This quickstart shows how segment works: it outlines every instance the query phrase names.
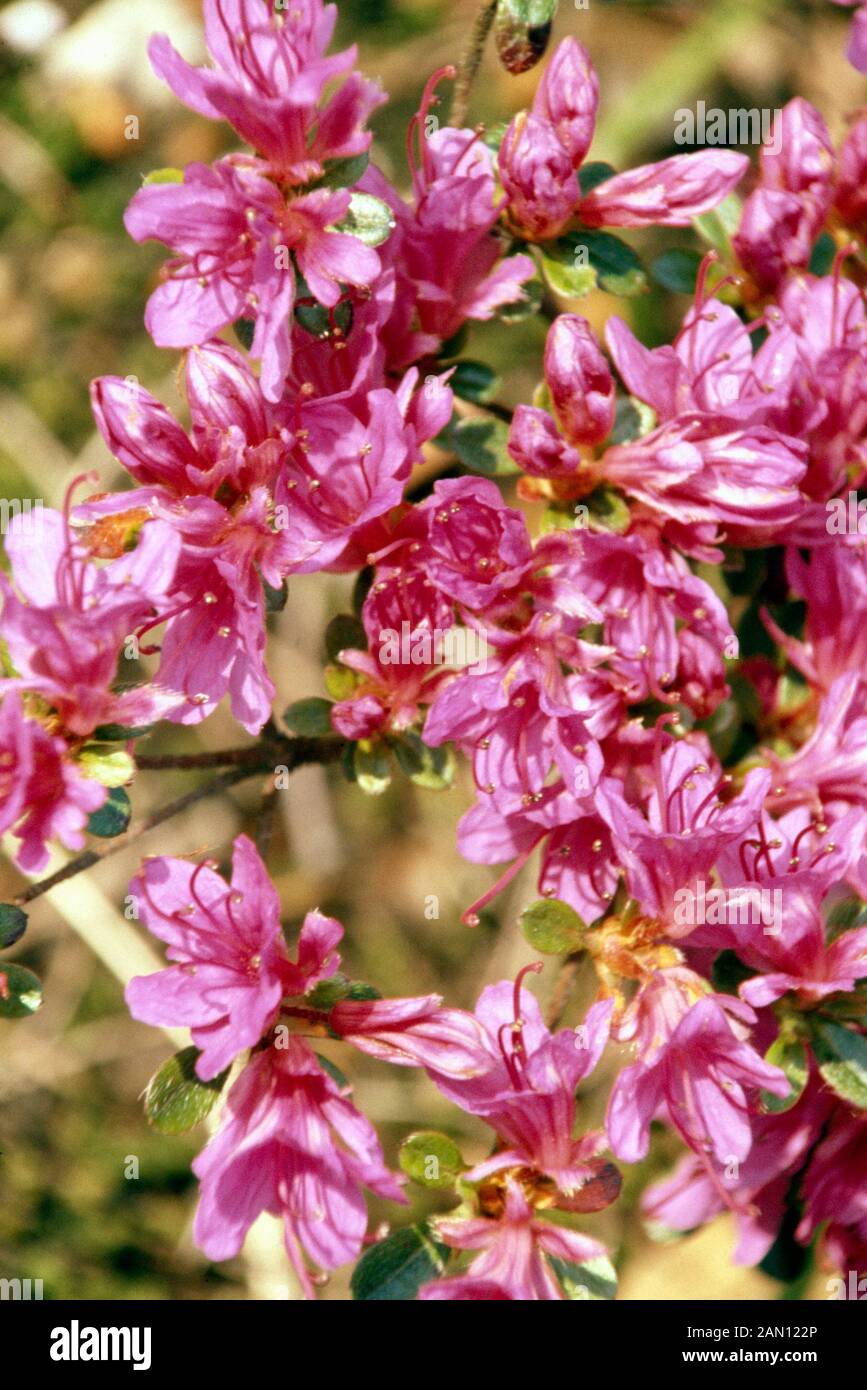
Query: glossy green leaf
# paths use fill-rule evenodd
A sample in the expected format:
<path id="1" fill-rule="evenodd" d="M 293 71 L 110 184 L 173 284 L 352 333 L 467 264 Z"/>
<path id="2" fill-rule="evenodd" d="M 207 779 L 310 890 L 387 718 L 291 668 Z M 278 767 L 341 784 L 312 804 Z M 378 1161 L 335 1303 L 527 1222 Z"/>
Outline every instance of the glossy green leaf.
<path id="1" fill-rule="evenodd" d="M 284 720 L 293 733 L 305 737 L 322 737 L 333 732 L 330 715 L 332 705 L 330 701 L 321 697 L 308 697 L 289 705 L 284 714 Z"/>
<path id="2" fill-rule="evenodd" d="M 415 1299 L 421 1285 L 441 1276 L 449 1250 L 436 1240 L 426 1223 L 396 1231 L 366 1251 L 354 1270 L 351 1280 L 352 1297 L 358 1301 L 410 1301 Z"/>
<path id="3" fill-rule="evenodd" d="M 867 1037 L 837 1023 L 813 1015 L 812 1024 L 812 1036 L 813 1048 L 820 1072 L 826 1083 L 841 1099 L 860 1109 L 867 1109 Z"/>
<path id="4" fill-rule="evenodd" d="M 395 226 L 394 214 L 385 202 L 371 194 L 355 191 L 351 195 L 350 206 L 346 215 L 337 225 L 337 230 L 354 236 L 369 247 L 377 247 L 387 240 Z"/>
<path id="5" fill-rule="evenodd" d="M 786 1038 L 781 1034 L 770 1047 L 765 1055 L 765 1059 L 769 1064 L 780 1068 L 785 1074 L 790 1086 L 790 1093 L 784 1097 L 779 1097 L 767 1091 L 761 1091 L 761 1097 L 764 1108 L 771 1113 L 781 1113 L 793 1107 L 801 1097 L 809 1077 L 809 1059 L 807 1049 L 803 1041 Z"/>
<path id="6" fill-rule="evenodd" d="M 425 1131 L 411 1134 L 400 1147 L 399 1163 L 402 1170 L 417 1184 L 432 1189 L 447 1189 L 453 1187 L 457 1179 L 467 1166 L 457 1145 L 447 1135 L 433 1131 Z"/>
<path id="7" fill-rule="evenodd" d="M 87 829 L 90 834 L 103 838 L 113 838 L 123 833 L 128 827 L 131 817 L 132 809 L 129 796 L 123 787 L 112 788 L 106 802 L 88 818 Z"/>
<path id="8" fill-rule="evenodd" d="M 38 977 L 31 971 L 19 965 L 3 963 L 0 969 L 0 1018 L 15 1019 L 28 1017 L 37 1011 L 42 1002 L 42 985 Z"/>
<path id="9" fill-rule="evenodd" d="M 216 1102 L 228 1074 L 228 1069 L 209 1082 L 202 1082 L 195 1073 L 195 1064 L 200 1054 L 197 1048 L 190 1046 L 180 1051 L 166 1061 L 153 1076 L 145 1093 L 145 1111 L 148 1121 L 160 1132 L 167 1135 L 179 1135 L 191 1129 L 208 1115 Z"/>
<path id="10" fill-rule="evenodd" d="M 541 899 L 526 909 L 520 916 L 519 925 L 526 940 L 533 949 L 543 954 L 565 955 L 582 948 L 585 939 L 586 925 L 578 913 L 568 904 L 556 899 Z"/>

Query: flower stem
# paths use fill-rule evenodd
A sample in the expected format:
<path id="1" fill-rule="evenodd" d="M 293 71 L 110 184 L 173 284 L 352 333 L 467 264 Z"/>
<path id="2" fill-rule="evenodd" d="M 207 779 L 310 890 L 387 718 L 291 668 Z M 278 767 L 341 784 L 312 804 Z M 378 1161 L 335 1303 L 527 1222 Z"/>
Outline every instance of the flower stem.
<path id="1" fill-rule="evenodd" d="M 552 1032 L 558 1027 L 566 1010 L 576 978 L 580 962 L 586 953 L 582 950 L 568 955 L 561 963 L 545 1014 L 545 1023 Z"/>
<path id="2" fill-rule="evenodd" d="M 476 17 L 469 41 L 460 61 L 449 119 L 451 126 L 461 127 L 465 122 L 471 89 L 481 63 L 484 48 L 496 14 L 498 0 L 485 0 Z"/>

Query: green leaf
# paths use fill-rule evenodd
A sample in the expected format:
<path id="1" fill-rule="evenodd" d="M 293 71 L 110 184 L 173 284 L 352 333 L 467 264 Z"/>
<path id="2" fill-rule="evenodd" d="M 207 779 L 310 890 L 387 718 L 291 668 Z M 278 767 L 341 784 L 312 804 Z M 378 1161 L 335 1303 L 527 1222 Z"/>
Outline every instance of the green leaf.
<path id="1" fill-rule="evenodd" d="M 353 615 L 339 614 L 329 622 L 325 634 L 325 644 L 328 657 L 332 661 L 336 661 L 341 651 L 348 649 L 366 650 L 368 645 L 366 633 L 362 622 Z"/>
<path id="2" fill-rule="evenodd" d="M 647 279 L 639 257 L 628 244 L 610 233 L 588 229 L 572 233 L 542 245 L 543 271 L 552 289 L 569 297 L 581 297 L 597 287 L 611 294 L 629 297 L 647 290 Z"/>
<path id="3" fill-rule="evenodd" d="M 418 1185 L 433 1189 L 444 1189 L 453 1188 L 457 1179 L 467 1166 L 456 1144 L 447 1135 L 434 1131 L 424 1131 L 411 1134 L 400 1147 L 399 1163 L 402 1170 Z"/>
<path id="4" fill-rule="evenodd" d="M 651 264 L 650 269 L 652 278 L 665 289 L 679 293 L 690 295 L 694 294 L 698 272 L 701 262 L 701 257 L 698 252 L 690 249 L 673 248 L 657 256 Z"/>
<path id="5" fill-rule="evenodd" d="M 336 189 L 353 187 L 362 178 L 369 164 L 369 155 L 366 151 L 355 156 L 339 159 L 327 160 L 324 166 L 325 172 L 321 179 L 316 183 L 314 187 L 327 187 Z"/>
<path id="6" fill-rule="evenodd" d="M 589 162 L 582 165 L 578 173 L 578 178 L 582 197 L 586 197 L 594 189 L 615 175 L 616 171 L 610 164 L 602 162 Z"/>
<path id="7" fill-rule="evenodd" d="M 305 1004 L 312 1008 L 325 1011 L 331 1009 L 349 994 L 351 983 L 350 978 L 338 971 L 327 980 L 320 981 L 317 985 L 306 997 Z"/>
<path id="8" fill-rule="evenodd" d="M 126 726 L 119 724 L 110 723 L 97 727 L 89 737 L 93 740 L 99 742 L 123 742 L 142 737 L 150 733 L 155 728 L 153 724 L 141 726 Z"/>
<path id="9" fill-rule="evenodd" d="M 542 899 L 526 909 L 521 915 L 519 923 L 524 936 L 533 949 L 543 954 L 566 955 L 582 948 L 585 939 L 586 925 L 577 912 L 568 904 L 556 899 Z"/>
<path id="10" fill-rule="evenodd" d="M 5 949 L 15 944 L 23 935 L 26 929 L 28 921 L 28 915 L 16 904 L 0 903 L 0 949 Z"/>
<path id="11" fill-rule="evenodd" d="M 812 275 L 822 277 L 830 273 L 832 268 L 837 249 L 834 239 L 828 232 L 822 232 L 813 249 L 809 263 L 809 270 Z"/>
<path id="12" fill-rule="evenodd" d="M 550 1263 L 568 1299 L 575 1301 L 603 1301 L 612 1300 L 616 1297 L 618 1284 L 617 1275 L 613 1265 L 607 1257 L 599 1257 L 579 1264 L 551 1258 Z"/>
<path id="13" fill-rule="evenodd" d="M 358 675 L 348 667 L 337 664 L 328 664 L 323 671 L 323 682 L 328 695 L 333 701 L 342 701 L 350 698 L 354 692 L 358 683 Z"/>
<path id="14" fill-rule="evenodd" d="M 656 412 L 651 407 L 631 396 L 619 396 L 616 403 L 615 422 L 609 438 L 611 444 L 624 444 L 635 440 L 650 432 L 655 426 L 657 422 Z"/>
<path id="15" fill-rule="evenodd" d="M 109 788 L 121 788 L 132 780 L 136 770 L 134 761 L 130 754 L 123 750 L 106 748 L 88 744 L 80 752 L 78 758 L 79 765 L 84 775 Z"/>
<path id="16" fill-rule="evenodd" d="M 586 497 L 585 502 L 589 509 L 591 525 L 595 528 L 622 534 L 629 528 L 631 517 L 629 505 L 619 492 L 605 485 L 600 485 Z"/>
<path id="17" fill-rule="evenodd" d="M 344 1073 L 328 1058 L 321 1054 L 316 1053 L 316 1058 L 322 1068 L 341 1090 L 346 1092 L 350 1092 L 352 1088 Z"/>
<path id="18" fill-rule="evenodd" d="M 484 419 L 464 419 L 452 425 L 447 434 L 448 443 L 464 466 L 474 472 L 490 477 L 514 474 L 521 471 L 507 451 L 509 429 L 504 421 L 489 417 Z"/>
<path id="19" fill-rule="evenodd" d="M 284 713 L 284 720 L 293 733 L 305 737 L 321 737 L 333 732 L 330 716 L 332 705 L 330 701 L 321 697 L 309 697 L 291 704 Z"/>
<path id="20" fill-rule="evenodd" d="M 296 304 L 295 317 L 299 325 L 317 339 L 327 340 L 337 329 L 345 337 L 351 329 L 354 319 L 353 307 L 349 300 L 341 300 L 331 311 L 318 302 L 305 303 L 301 302 Z"/>
<path id="21" fill-rule="evenodd" d="M 848 897 L 832 905 L 827 913 L 825 927 L 826 940 L 830 944 L 847 931 L 867 925 L 867 907 L 862 900 L 856 897 Z M 867 966 L 864 973 L 867 974 Z"/>
<path id="22" fill-rule="evenodd" d="M 377 247 L 387 240 L 396 224 L 392 211 L 384 201 L 368 193 L 354 191 L 351 195 L 350 206 L 346 215 L 336 226 L 336 230 L 353 235 L 368 247 Z"/>
<path id="23" fill-rule="evenodd" d="M 459 362 L 449 381 L 452 391 L 460 398 L 482 406 L 493 400 L 500 389 L 501 380 L 489 365 L 469 359 Z"/>
<path id="24" fill-rule="evenodd" d="M 143 177 L 143 186 L 163 184 L 183 184 L 184 176 L 183 170 L 172 167 L 163 167 L 151 171 Z"/>
<path id="25" fill-rule="evenodd" d="M 391 781 L 391 768 L 386 749 L 382 743 L 362 740 L 355 745 L 353 764 L 356 782 L 367 795 L 380 795 L 386 791 Z"/>
<path id="26" fill-rule="evenodd" d="M 265 599 L 265 613 L 281 612 L 285 609 L 288 598 L 288 589 L 285 581 L 278 587 L 273 586 L 260 574 L 259 576 Z"/>
<path id="27" fill-rule="evenodd" d="M 773 1113 L 781 1113 L 792 1108 L 801 1097 L 809 1077 L 809 1058 L 804 1042 L 793 1038 L 785 1038 L 782 1032 L 765 1054 L 765 1059 L 768 1063 L 781 1069 L 785 1074 L 790 1086 L 789 1094 L 782 1098 L 763 1090 L 760 1095 L 765 1109 Z"/>
<path id="28" fill-rule="evenodd" d="M 178 1135 L 186 1132 L 202 1121 L 210 1113 L 226 1080 L 228 1069 L 211 1081 L 202 1082 L 195 1073 L 195 1063 L 200 1054 L 196 1047 L 190 1046 L 178 1052 L 162 1065 L 149 1082 L 145 1095 L 145 1114 L 151 1125 L 164 1135 Z"/>
<path id="29" fill-rule="evenodd" d="M 129 825 L 132 809 L 130 799 L 124 787 L 112 788 L 106 802 L 90 816 L 87 825 L 88 833 L 103 838 L 113 838 L 123 833 Z"/>
<path id="30" fill-rule="evenodd" d="M 448 1253 L 447 1247 L 436 1241 L 426 1223 L 396 1231 L 367 1250 L 356 1266 L 351 1279 L 352 1296 L 357 1301 L 413 1301 L 422 1285 L 442 1275 Z"/>
<path id="31" fill-rule="evenodd" d="M 36 974 L 21 966 L 7 963 L 0 971 L 0 1018 L 14 1019 L 27 1017 L 35 1013 L 42 1003 L 42 985 Z"/>
<path id="32" fill-rule="evenodd" d="M 416 733 L 407 732 L 395 739 L 392 745 L 400 768 L 417 785 L 425 789 L 437 791 L 449 789 L 453 785 L 456 769 L 456 761 L 452 746 L 448 744 L 435 748 L 428 747 Z"/>
<path id="33" fill-rule="evenodd" d="M 731 239 L 739 227 L 741 212 L 741 201 L 736 194 L 731 193 L 712 210 L 693 218 L 693 224 L 701 237 L 713 247 L 727 263 L 732 260 L 732 252 Z"/>
<path id="34" fill-rule="evenodd" d="M 520 74 L 533 68 L 542 58 L 549 42 L 553 20 L 559 0 L 499 0 L 494 21 L 494 37 L 498 55 L 503 66 L 512 74 Z"/>
<path id="35" fill-rule="evenodd" d="M 755 974 L 754 970 L 744 964 L 734 951 L 726 949 L 716 956 L 711 971 L 711 978 L 715 991 L 731 995 L 737 995 L 740 985 Z"/>
<path id="36" fill-rule="evenodd" d="M 812 1016 L 812 1043 L 820 1073 L 828 1085 L 840 1098 L 861 1109 L 867 1109 L 867 1037 L 839 1024 Z"/>
<path id="37" fill-rule="evenodd" d="M 233 328 L 237 338 L 244 350 L 249 352 L 251 348 L 255 332 L 255 321 L 247 318 L 240 318 L 233 323 Z"/>

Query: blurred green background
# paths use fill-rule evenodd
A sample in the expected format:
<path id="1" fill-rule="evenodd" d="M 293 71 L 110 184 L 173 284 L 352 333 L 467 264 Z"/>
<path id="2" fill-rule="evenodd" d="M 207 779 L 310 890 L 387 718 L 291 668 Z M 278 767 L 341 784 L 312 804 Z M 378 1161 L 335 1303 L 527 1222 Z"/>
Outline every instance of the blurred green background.
<path id="1" fill-rule="evenodd" d="M 153 348 L 142 327 L 143 306 L 164 253 L 156 245 L 138 249 L 123 233 L 122 212 L 148 169 L 214 157 L 234 146 L 231 132 L 184 109 L 149 73 L 145 50 L 149 33 L 165 30 L 190 60 L 203 57 L 199 5 L 181 0 L 15 1 L 0 8 L 0 486 L 4 496 L 38 497 L 55 506 L 73 474 L 97 466 L 108 488 L 122 477 L 94 435 L 86 393 L 91 376 L 133 374 L 180 412 L 173 355 Z M 194 1188 L 188 1165 L 205 1135 L 168 1140 L 147 1129 L 138 1095 L 172 1044 L 126 1016 L 119 980 L 154 965 L 143 933 L 122 915 L 127 882 L 137 863 L 138 846 L 40 900 L 15 958 L 43 976 L 47 1001 L 34 1019 L 0 1027 L 0 1277 L 42 1278 L 46 1298 L 286 1297 L 285 1260 L 266 1221 L 240 1260 L 212 1268 L 190 1243 Z M 491 871 L 462 863 L 454 847 L 454 826 L 472 796 L 465 776 L 449 794 L 421 793 L 404 779 L 375 802 L 322 769 L 306 769 L 279 795 L 269 862 L 292 924 L 317 904 L 347 926 L 346 969 L 389 993 L 441 991 L 453 1005 L 471 1006 L 482 984 L 514 973 L 530 956 L 514 927 L 518 911 L 535 896 L 532 875 L 525 872 L 495 904 L 496 916 L 474 932 L 459 926 L 460 912 L 491 883 Z M 591 0 L 587 9 L 562 0 L 554 38 L 575 33 L 589 48 L 602 77 L 601 119 L 591 157 L 623 167 L 675 152 L 673 111 L 703 98 L 708 106 L 776 108 L 798 93 L 819 105 L 837 138 L 867 89 L 842 56 L 850 13 L 819 0 L 700 0 L 696 4 Z M 461 54 L 475 0 L 341 0 L 339 39 L 358 42 L 362 71 L 381 79 L 392 100 L 375 115 L 376 157 L 392 181 L 405 188 L 404 131 L 428 72 Z M 677 1147 L 663 1135 L 646 1166 L 627 1173 L 623 1199 L 585 1227 L 611 1245 L 625 1298 L 775 1298 L 780 1286 L 761 1273 L 731 1267 L 732 1230 L 726 1218 L 674 1245 L 653 1245 L 642 1229 L 635 1202 L 649 1175 L 665 1170 Z M 485 1153 L 484 1130 L 445 1104 L 423 1076 L 334 1051 L 393 1160 L 400 1141 L 413 1127 L 447 1127 L 474 1160 Z M 273 619 L 269 666 L 279 687 L 278 706 L 321 691 L 322 633 L 329 617 L 348 606 L 348 580 L 316 576 L 293 582 L 287 609 Z M 211 853 L 225 860 L 233 835 L 254 828 L 260 788 L 247 783 L 230 798 L 208 800 L 148 836 L 141 853 Z M 475 326 L 468 351 L 503 370 L 505 402 L 528 398 L 539 375 L 544 323 L 535 320 L 512 328 Z M 476 87 L 469 119 L 494 124 L 530 102 L 539 71 L 510 78 L 489 52 Z M 627 313 L 648 342 L 667 339 L 686 304 L 655 289 L 627 306 L 597 295 L 580 306 L 597 327 L 612 310 Z M 168 729 L 152 751 L 215 749 L 240 742 L 237 728 L 222 710 L 197 732 Z M 193 786 L 195 773 L 143 774 L 132 791 L 137 815 Z M 612 1055 L 585 1091 L 582 1122 L 598 1124 L 618 1058 Z M 691 244 L 690 233 L 652 231 L 633 239 L 647 258 L 670 246 Z M 6 857 L 0 863 L 0 898 L 18 892 L 22 879 Z M 566 1021 L 575 1022 L 593 994 L 592 982 L 581 979 Z M 373 1202 L 373 1222 L 408 1219 L 393 1207 Z M 346 1299 L 349 1279 L 341 1271 L 322 1296 Z M 815 1274 L 806 1296 L 825 1297 L 825 1274 Z M 439 918 L 424 916 L 430 894 L 439 898 Z M 411 1194 L 416 1214 L 437 1200 Z M 543 998 L 552 985 L 548 965 L 538 987 Z"/>

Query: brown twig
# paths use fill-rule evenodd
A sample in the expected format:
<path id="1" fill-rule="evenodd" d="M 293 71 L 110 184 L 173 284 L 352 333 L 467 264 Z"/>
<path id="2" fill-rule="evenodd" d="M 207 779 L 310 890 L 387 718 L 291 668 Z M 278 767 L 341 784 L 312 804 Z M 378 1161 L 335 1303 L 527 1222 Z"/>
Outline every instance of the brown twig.
<path id="1" fill-rule="evenodd" d="M 568 955 L 561 963 L 545 1013 L 545 1023 L 552 1032 L 558 1027 L 566 1010 L 578 972 L 579 965 L 585 954 L 582 950 Z"/>
<path id="2" fill-rule="evenodd" d="M 217 794 L 256 774 L 269 771 L 279 764 L 290 770 L 312 763 L 325 764 L 337 761 L 343 753 L 344 741 L 338 738 L 309 738 L 297 737 L 264 743 L 245 750 L 227 750 L 251 755 L 244 762 L 230 768 L 211 781 L 194 789 L 130 825 L 128 829 L 98 848 L 87 850 L 47 877 L 31 884 L 13 900 L 15 905 L 24 906 L 63 882 L 123 849 L 143 835 L 206 797 Z M 215 765 L 198 763 L 184 765 L 197 767 Z M 174 768 L 185 764 L 170 763 Z"/>
<path id="3" fill-rule="evenodd" d="M 485 45 L 495 17 L 498 0 L 486 0 L 476 17 L 471 35 L 460 62 L 456 79 L 449 121 L 451 126 L 460 127 L 464 125 L 468 109 L 470 92 L 481 63 Z"/>

